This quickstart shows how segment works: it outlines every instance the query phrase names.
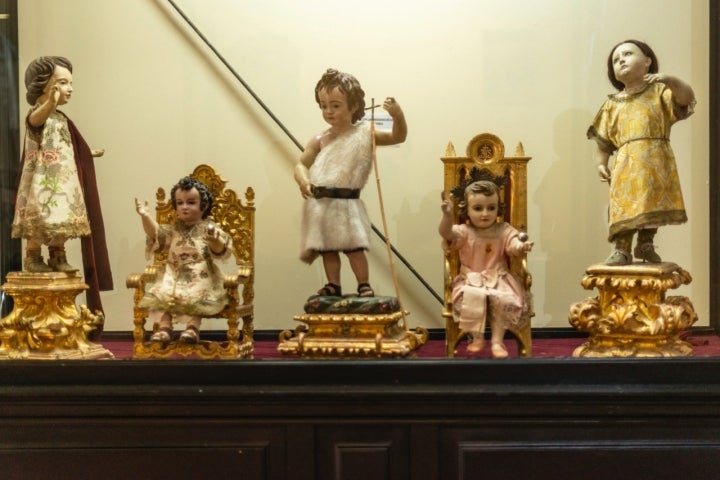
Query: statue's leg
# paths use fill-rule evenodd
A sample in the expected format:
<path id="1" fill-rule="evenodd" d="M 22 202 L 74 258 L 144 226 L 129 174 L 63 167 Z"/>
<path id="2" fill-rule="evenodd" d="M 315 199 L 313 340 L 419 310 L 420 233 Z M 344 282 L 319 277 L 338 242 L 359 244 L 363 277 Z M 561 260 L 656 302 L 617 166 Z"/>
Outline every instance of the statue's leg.
<path id="1" fill-rule="evenodd" d="M 612 240 L 615 242 L 615 248 L 611 255 L 605 260 L 605 264 L 610 265 L 626 265 L 632 263 L 633 260 L 631 252 L 632 240 L 635 230 L 630 230 L 617 233 Z"/>
<path id="2" fill-rule="evenodd" d="M 29 238 L 26 243 L 26 256 L 24 260 L 24 270 L 31 273 L 42 273 L 53 272 L 52 268 L 45 263 L 41 254 L 41 242 Z"/>
<path id="3" fill-rule="evenodd" d="M 68 264 L 66 254 L 64 241 L 62 243 L 57 241 L 57 244 L 49 246 L 49 256 L 48 265 L 53 271 L 62 272 L 70 272 L 78 269 Z"/>
<path id="4" fill-rule="evenodd" d="M 655 263 L 661 263 L 662 261 L 660 256 L 655 251 L 653 243 L 654 237 L 658 230 L 657 229 L 640 229 L 638 233 L 636 246 L 634 252 L 634 256 L 646 262 Z"/>

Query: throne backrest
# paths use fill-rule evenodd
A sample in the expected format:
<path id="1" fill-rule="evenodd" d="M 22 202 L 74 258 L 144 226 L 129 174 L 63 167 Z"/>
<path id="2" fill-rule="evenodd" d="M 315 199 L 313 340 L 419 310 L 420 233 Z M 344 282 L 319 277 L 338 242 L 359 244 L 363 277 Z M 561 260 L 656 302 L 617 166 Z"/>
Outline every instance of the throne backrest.
<path id="1" fill-rule="evenodd" d="M 213 196 L 213 206 L 209 216 L 220 228 L 231 236 L 233 241 L 233 255 L 239 271 L 240 275 L 252 277 L 243 290 L 243 304 L 252 303 L 254 295 L 252 278 L 254 274 L 254 238 L 255 208 L 254 204 L 255 194 L 252 188 L 248 187 L 245 192 L 245 203 L 238 197 L 235 191 L 225 188 L 227 182 L 220 177 L 210 165 L 202 164 L 196 167 L 190 176 L 204 183 L 208 188 Z M 156 195 L 156 219 L 159 224 L 175 224 L 176 215 L 171 202 L 163 188 L 158 188 Z M 157 252 L 154 258 L 153 265 L 163 265 L 167 259 L 167 252 Z"/>

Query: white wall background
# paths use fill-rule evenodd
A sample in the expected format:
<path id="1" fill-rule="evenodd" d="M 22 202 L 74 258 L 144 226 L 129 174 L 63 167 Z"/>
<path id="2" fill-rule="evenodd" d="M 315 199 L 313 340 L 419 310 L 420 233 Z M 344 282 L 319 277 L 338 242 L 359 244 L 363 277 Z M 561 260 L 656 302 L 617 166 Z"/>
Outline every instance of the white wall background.
<path id="1" fill-rule="evenodd" d="M 447 0 L 443 1 L 343 0 L 175 0 L 178 5 L 302 144 L 325 127 L 313 98 L 314 85 L 328 66 L 356 74 L 370 99 L 394 95 L 405 110 L 410 132 L 405 144 L 378 149 L 381 184 L 390 237 L 394 245 L 438 293 L 442 290 L 442 259 L 437 231 L 444 151 L 450 141 L 460 154 L 474 135 L 489 131 L 504 140 L 509 155 L 521 141 L 529 157 L 528 229 L 536 244 L 529 261 L 533 275 L 536 313 L 533 327 L 566 327 L 569 304 L 596 294 L 579 286 L 586 267 L 605 258 L 611 249 L 606 240 L 607 185 L 596 179 L 592 143 L 584 138 L 587 127 L 611 87 L 606 77 L 606 58 L 612 45 L 629 37 L 647 41 L 658 55 L 661 71 L 679 76 L 695 87 L 698 103 L 695 116 L 675 126 L 672 137 L 690 221 L 686 225 L 662 228 L 656 240 L 662 257 L 692 272 L 694 282 L 672 293 L 690 296 L 700 317 L 698 325 L 707 325 L 709 312 L 708 123 L 708 0 Z M 124 287 L 126 276 L 144 268 L 144 236 L 132 203 L 135 196 L 153 201 L 157 186 L 168 188 L 200 163 L 211 163 L 238 193 L 250 185 L 256 190 L 257 224 L 256 329 L 292 329 L 306 297 L 326 282 L 320 261 L 309 267 L 298 260 L 301 198 L 291 174 L 300 152 L 165 0 L 23 0 L 19 3 L 20 79 L 28 63 L 39 55 L 64 55 L 73 61 L 75 96 L 63 110 L 73 119 L 92 148 L 104 148 L 107 154 L 96 162 L 116 290 L 103 293 L 107 332 L 132 330 L 132 292 Z M 441 327 L 440 305 L 397 259 L 401 298 L 411 326 Z M 385 246 L 376 236 L 370 253 L 372 285 L 379 294 L 394 294 Z M 374 177 L 362 193 L 375 226 L 382 227 Z M 79 241 L 69 243 L 71 261 L 80 266 Z M 354 278 L 344 262 L 344 289 L 355 290 Z M 21 113 L 28 111 L 21 86 Z"/>

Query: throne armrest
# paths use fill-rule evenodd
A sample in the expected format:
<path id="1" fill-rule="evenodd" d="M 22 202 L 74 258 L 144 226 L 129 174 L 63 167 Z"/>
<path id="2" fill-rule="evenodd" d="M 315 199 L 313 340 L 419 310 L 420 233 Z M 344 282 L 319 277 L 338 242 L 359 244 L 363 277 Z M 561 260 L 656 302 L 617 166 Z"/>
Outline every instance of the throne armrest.
<path id="1" fill-rule="evenodd" d="M 529 271 L 527 263 L 527 254 L 523 254 L 521 258 L 520 264 L 522 273 L 521 279 L 523 280 L 524 286 L 527 291 L 530 291 L 532 284 L 532 276 Z"/>
<path id="2" fill-rule="evenodd" d="M 144 273 L 136 273 L 128 275 L 126 282 L 126 288 L 144 288 L 144 284 L 149 280 L 152 280 L 156 278 L 158 273 L 158 269 L 156 265 L 151 265 L 146 267 Z"/>
<path id="3" fill-rule="evenodd" d="M 252 277 L 253 268 L 249 266 L 239 266 L 237 275 L 226 275 L 224 279 L 224 288 L 228 289 L 228 288 L 232 289 L 236 288 L 240 285 L 248 284 L 251 281 Z"/>
<path id="4" fill-rule="evenodd" d="M 129 274 L 126 279 L 126 287 L 129 288 L 136 288 L 140 287 L 141 283 L 142 274 L 134 273 L 136 274 Z"/>

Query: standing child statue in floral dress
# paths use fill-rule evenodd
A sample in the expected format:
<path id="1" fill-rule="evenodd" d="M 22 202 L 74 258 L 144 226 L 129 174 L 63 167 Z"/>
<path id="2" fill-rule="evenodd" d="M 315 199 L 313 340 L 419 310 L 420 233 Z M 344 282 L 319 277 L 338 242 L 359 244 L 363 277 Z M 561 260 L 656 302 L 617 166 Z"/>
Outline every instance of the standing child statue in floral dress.
<path id="1" fill-rule="evenodd" d="M 99 291 L 113 288 L 105 237 L 104 226 L 95 176 L 93 157 L 100 156 L 105 152 L 90 149 L 73 122 L 57 108 L 68 103 L 73 93 L 72 64 L 67 58 L 55 56 L 45 56 L 35 59 L 27 68 L 25 74 L 26 98 L 31 107 L 26 119 L 26 132 L 23 151 L 21 174 L 16 198 L 15 215 L 12 227 L 12 237 L 26 239 L 26 253 L 22 269 L 29 273 L 71 272 L 78 270 L 67 262 L 65 247 L 66 239 L 81 237 L 85 281 L 91 287 L 87 292 L 88 306 L 91 311 L 102 310 Z M 49 257 L 46 264 L 40 249 L 44 245 L 48 245 Z"/>

